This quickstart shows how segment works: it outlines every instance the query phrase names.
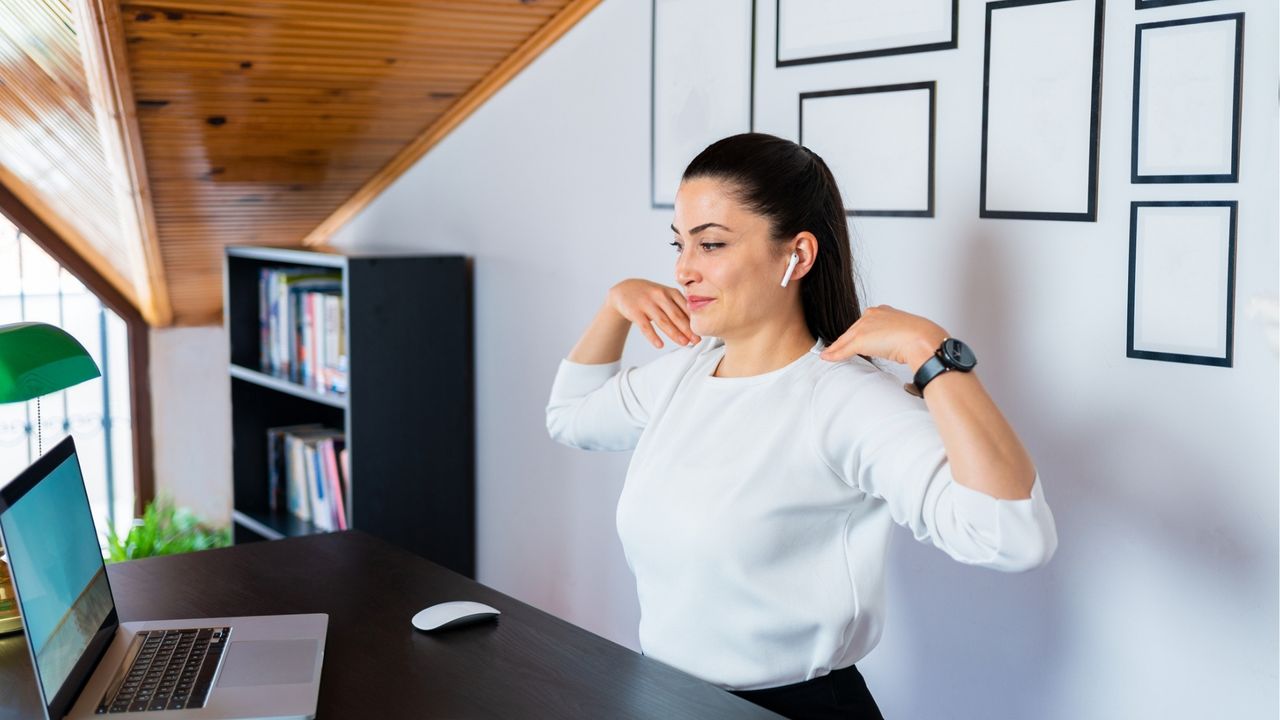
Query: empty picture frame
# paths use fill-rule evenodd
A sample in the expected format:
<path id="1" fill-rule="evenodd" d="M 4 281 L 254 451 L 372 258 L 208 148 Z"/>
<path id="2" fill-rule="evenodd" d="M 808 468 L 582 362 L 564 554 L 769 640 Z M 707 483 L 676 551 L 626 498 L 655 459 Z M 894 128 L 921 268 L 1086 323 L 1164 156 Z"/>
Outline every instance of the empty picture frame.
<path id="1" fill-rule="evenodd" d="M 709 144 L 722 138 L 752 130 L 755 0 L 652 0 L 651 133 L 651 199 L 653 208 L 672 208 L 679 182 L 686 165 Z"/>
<path id="2" fill-rule="evenodd" d="M 1004 0 L 986 5 L 986 34 L 981 151 L 980 217 L 1094 222 L 1096 218 L 1101 76 L 1104 0 Z"/>
<path id="3" fill-rule="evenodd" d="M 1132 183 L 1204 183 L 1237 182 L 1239 169 L 1244 13 L 1138 24 L 1135 32 L 1131 177 Z"/>
<path id="4" fill-rule="evenodd" d="M 936 110 L 936 81 L 801 93 L 799 101 L 799 141 L 821 157 L 830 169 L 841 190 L 847 215 L 914 217 L 934 217 L 934 173 Z"/>
<path id="5" fill-rule="evenodd" d="M 957 48 L 959 0 L 776 0 L 775 66 L 779 67 Z"/>
<path id="6" fill-rule="evenodd" d="M 1228 367 L 1232 367 L 1237 201 L 1138 201 L 1131 204 L 1127 341 L 1127 357 Z"/>

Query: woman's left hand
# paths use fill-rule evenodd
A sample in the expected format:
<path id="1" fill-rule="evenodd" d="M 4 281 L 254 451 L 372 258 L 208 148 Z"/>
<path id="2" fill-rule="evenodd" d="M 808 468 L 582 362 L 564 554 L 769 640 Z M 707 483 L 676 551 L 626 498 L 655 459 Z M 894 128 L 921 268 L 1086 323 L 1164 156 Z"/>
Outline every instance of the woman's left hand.
<path id="1" fill-rule="evenodd" d="M 926 318 L 908 313 L 886 305 L 879 305 L 867 309 L 854 324 L 821 353 L 820 357 L 825 360 L 835 362 L 843 361 L 855 355 L 862 355 L 881 358 L 907 365 L 914 371 L 930 357 L 948 336 L 944 329 Z"/>

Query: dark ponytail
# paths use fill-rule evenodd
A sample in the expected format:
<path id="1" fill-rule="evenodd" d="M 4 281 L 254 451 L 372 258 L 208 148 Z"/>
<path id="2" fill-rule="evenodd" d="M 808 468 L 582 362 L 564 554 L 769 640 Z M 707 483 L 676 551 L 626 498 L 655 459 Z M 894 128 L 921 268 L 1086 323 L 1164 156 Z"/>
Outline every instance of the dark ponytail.
<path id="1" fill-rule="evenodd" d="M 818 250 L 814 266 L 800 282 L 804 317 L 810 333 L 830 345 L 861 317 L 859 297 L 856 291 L 848 228 L 843 202 L 835 179 L 824 161 L 809 149 L 788 140 L 761 133 L 745 133 L 719 140 L 706 148 L 687 166 L 681 182 L 697 178 L 711 178 L 727 183 L 734 198 L 747 209 L 768 219 L 773 240 L 779 243 L 789 241 L 800 232 L 809 231 L 817 238 Z"/>

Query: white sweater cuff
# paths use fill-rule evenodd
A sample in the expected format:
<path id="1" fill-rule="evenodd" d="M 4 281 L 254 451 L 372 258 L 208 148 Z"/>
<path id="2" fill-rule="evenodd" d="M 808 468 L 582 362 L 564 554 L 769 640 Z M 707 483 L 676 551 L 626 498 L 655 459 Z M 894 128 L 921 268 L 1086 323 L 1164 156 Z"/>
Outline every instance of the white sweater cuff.
<path id="1" fill-rule="evenodd" d="M 552 400 L 584 396 L 599 388 L 621 369 L 621 361 L 601 364 L 583 364 L 564 359 L 560 364 L 551 391 Z"/>
<path id="2" fill-rule="evenodd" d="M 1048 562 L 1056 550 L 1057 538 L 1054 520 L 1045 500 L 1040 477 L 1037 472 L 1029 498 L 1016 500 L 999 499 L 956 482 L 952 488 L 953 500 L 957 514 L 982 536 L 993 544 L 991 559 L 979 564 L 1012 573 L 1029 570 Z"/>

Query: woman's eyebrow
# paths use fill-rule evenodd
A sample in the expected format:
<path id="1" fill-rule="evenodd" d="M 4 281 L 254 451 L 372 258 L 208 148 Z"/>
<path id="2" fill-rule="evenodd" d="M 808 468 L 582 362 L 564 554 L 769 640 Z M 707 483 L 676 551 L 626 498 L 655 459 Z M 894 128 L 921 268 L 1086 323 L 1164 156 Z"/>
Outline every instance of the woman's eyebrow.
<path id="1" fill-rule="evenodd" d="M 705 223 L 691 229 L 689 233 L 691 235 L 695 235 L 706 229 L 713 227 L 721 228 L 726 231 L 732 232 L 730 228 L 716 223 Z M 671 228 L 678 236 L 680 233 L 672 223 Z"/>

